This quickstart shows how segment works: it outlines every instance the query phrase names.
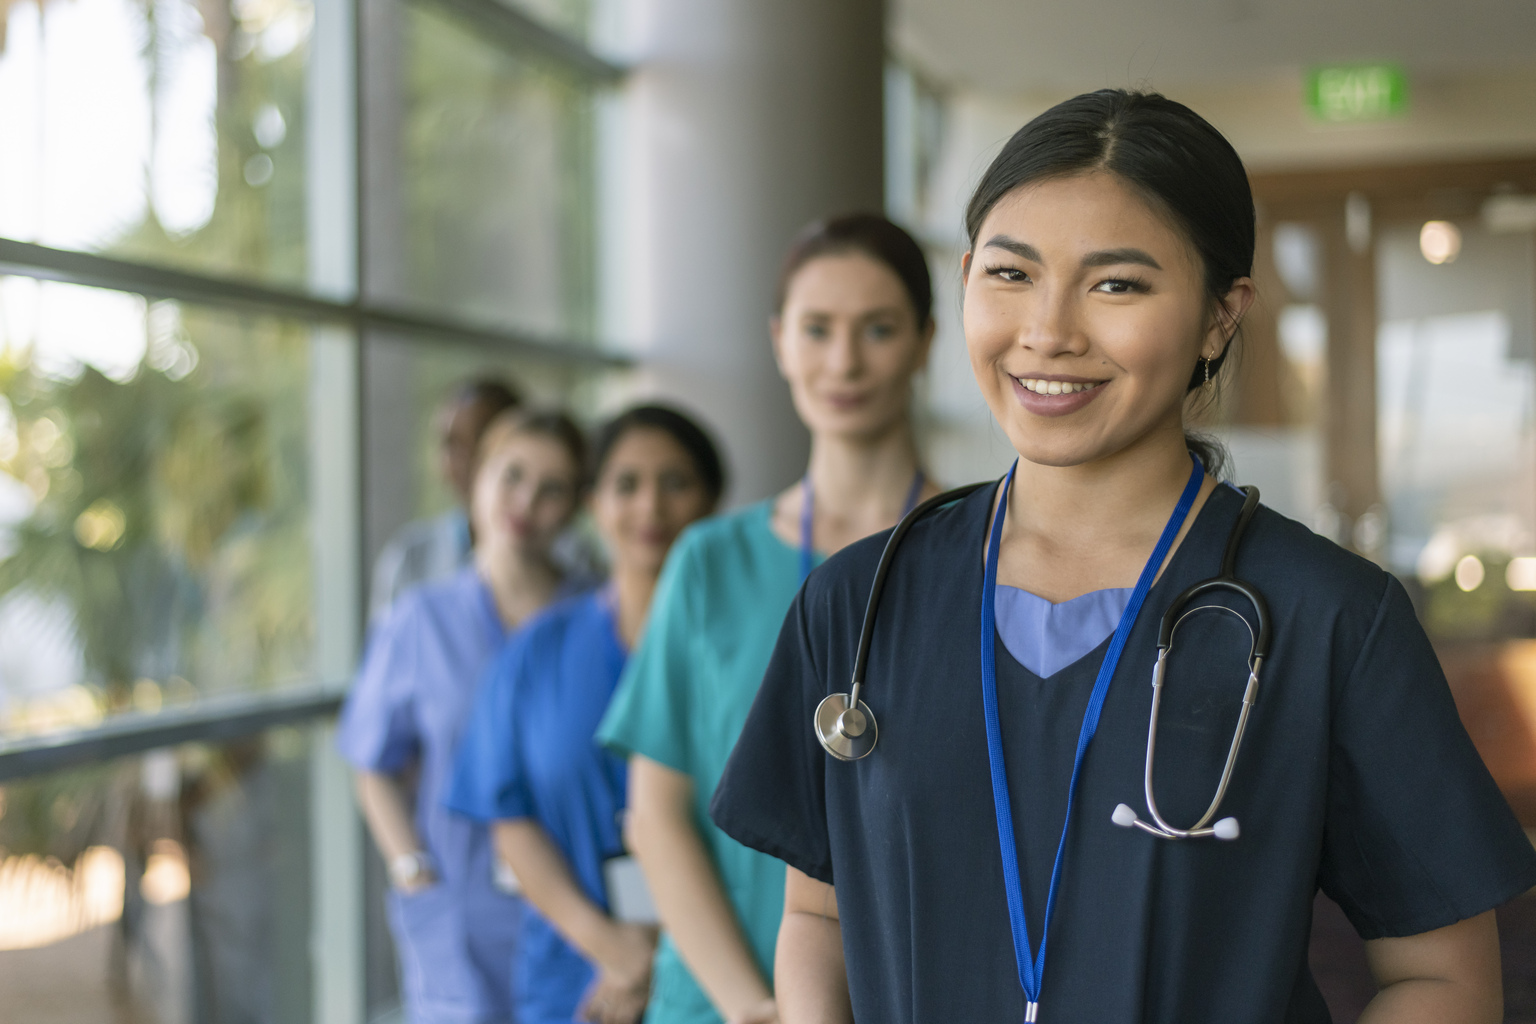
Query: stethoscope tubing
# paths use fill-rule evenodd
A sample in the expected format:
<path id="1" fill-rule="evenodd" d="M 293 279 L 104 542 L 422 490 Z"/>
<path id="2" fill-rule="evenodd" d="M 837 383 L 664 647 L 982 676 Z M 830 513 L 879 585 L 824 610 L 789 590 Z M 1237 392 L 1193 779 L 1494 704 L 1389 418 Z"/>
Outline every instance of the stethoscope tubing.
<path id="1" fill-rule="evenodd" d="M 880 601 L 898 546 L 915 523 L 929 511 L 964 498 L 984 487 L 996 486 L 998 481 L 993 480 L 966 485 L 943 492 L 916 505 L 903 517 L 893 529 L 882 552 L 867 600 L 851 682 L 848 706 L 857 708 L 865 678 L 874 632 L 874 625 Z"/>

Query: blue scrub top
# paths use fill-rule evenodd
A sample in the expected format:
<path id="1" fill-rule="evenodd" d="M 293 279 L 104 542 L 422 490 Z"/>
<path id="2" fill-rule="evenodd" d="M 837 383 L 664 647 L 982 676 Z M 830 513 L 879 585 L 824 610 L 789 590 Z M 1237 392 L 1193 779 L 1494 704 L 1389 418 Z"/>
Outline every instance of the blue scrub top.
<path id="1" fill-rule="evenodd" d="M 418 765 L 415 825 L 441 883 L 415 894 L 389 892 L 389 915 L 401 963 L 403 992 L 412 1024 L 488 1024 L 511 1021 L 511 970 L 523 901 L 496 888 L 488 832 L 482 824 L 448 813 L 440 799 L 476 686 L 506 636 L 491 594 L 471 565 L 444 580 L 409 588 L 376 624 L 338 726 L 338 746 L 343 756 L 358 769 L 394 775 Z"/>
<path id="2" fill-rule="evenodd" d="M 583 892 L 604 910 L 608 907 L 602 872 L 603 860 L 623 853 L 619 818 L 625 800 L 626 766 L 622 759 L 599 748 L 592 740 L 623 670 L 628 655 L 618 635 L 611 600 L 605 591 L 565 600 L 532 619 L 513 637 L 485 677 L 463 738 L 446 799 L 449 808 L 482 821 L 527 818 L 537 822 L 564 856 Z M 569 1024 L 593 977 L 593 967 L 531 906 L 525 913 L 514 978 L 518 1024 Z"/>

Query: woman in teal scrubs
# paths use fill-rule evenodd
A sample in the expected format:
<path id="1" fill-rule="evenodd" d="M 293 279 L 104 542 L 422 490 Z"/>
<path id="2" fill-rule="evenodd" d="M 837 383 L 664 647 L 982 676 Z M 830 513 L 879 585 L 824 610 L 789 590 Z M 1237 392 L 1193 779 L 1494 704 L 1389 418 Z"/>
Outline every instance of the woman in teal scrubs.
<path id="1" fill-rule="evenodd" d="M 783 865 L 730 839 L 710 822 L 706 808 L 757 691 L 786 611 L 811 567 L 833 550 L 891 525 L 919 499 L 937 491 L 919 467 L 909 416 L 912 377 L 926 362 L 933 332 L 930 279 L 922 251 L 904 231 L 879 216 L 855 215 L 811 225 L 791 247 L 781 275 L 778 310 L 770 325 L 775 357 L 813 442 L 805 477 L 769 500 L 694 525 L 675 544 L 657 587 L 646 635 L 633 656 L 599 732 L 599 741 L 630 758 L 628 840 L 647 877 L 665 932 L 656 956 L 649 1024 L 713 1024 L 723 1019 L 748 1024 L 777 1020 L 770 979 L 784 890 Z"/>

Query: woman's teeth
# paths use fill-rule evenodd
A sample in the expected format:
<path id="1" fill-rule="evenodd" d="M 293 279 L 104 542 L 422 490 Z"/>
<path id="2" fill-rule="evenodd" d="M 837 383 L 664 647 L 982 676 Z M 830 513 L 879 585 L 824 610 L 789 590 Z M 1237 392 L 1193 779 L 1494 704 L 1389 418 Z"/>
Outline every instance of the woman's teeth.
<path id="1" fill-rule="evenodd" d="M 1070 394 L 1088 390 L 1098 386 L 1102 382 L 1086 383 L 1079 383 L 1059 381 L 1051 381 L 1028 378 L 1016 378 L 1023 387 L 1038 394 L 1049 395 Z"/>

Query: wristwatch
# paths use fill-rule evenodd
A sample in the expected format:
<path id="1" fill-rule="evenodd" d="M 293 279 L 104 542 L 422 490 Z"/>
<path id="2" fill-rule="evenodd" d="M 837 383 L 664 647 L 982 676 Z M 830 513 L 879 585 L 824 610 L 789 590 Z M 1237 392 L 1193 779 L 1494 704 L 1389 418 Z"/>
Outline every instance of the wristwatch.
<path id="1" fill-rule="evenodd" d="M 430 873 L 432 868 L 431 860 L 426 852 L 419 850 L 393 857 L 388 864 L 388 872 L 392 885 L 396 888 L 407 888 L 419 880 L 422 876 Z"/>

